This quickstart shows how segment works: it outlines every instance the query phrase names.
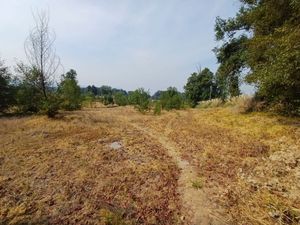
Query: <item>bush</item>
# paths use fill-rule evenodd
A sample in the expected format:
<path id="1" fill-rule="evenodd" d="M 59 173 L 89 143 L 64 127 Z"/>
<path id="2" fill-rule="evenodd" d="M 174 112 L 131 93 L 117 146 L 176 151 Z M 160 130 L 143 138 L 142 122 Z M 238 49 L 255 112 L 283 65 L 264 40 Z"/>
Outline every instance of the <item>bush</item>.
<path id="1" fill-rule="evenodd" d="M 56 114 L 58 114 L 58 111 L 60 107 L 60 103 L 61 104 L 59 96 L 58 97 L 56 93 L 52 93 L 48 95 L 47 100 L 44 100 L 42 106 L 40 113 L 41 112 L 51 118 L 55 117 Z"/>
<path id="2" fill-rule="evenodd" d="M 134 105 L 135 108 L 139 110 L 139 111 L 143 113 L 150 110 L 150 97 L 149 92 L 147 92 L 142 88 L 141 88 L 131 92 L 130 91 L 128 98 L 129 104 Z"/>
<path id="3" fill-rule="evenodd" d="M 23 113 L 36 113 L 40 110 L 42 105 L 43 95 L 39 89 L 34 84 L 27 80 L 23 80 L 17 87 L 16 94 L 15 99 L 16 97 L 16 104 L 18 112 Z"/>
<path id="4" fill-rule="evenodd" d="M 154 115 L 160 115 L 161 113 L 162 108 L 161 103 L 160 101 L 156 101 L 154 104 Z"/>
<path id="5" fill-rule="evenodd" d="M 126 106 L 128 103 L 128 99 L 126 95 L 125 94 L 121 92 L 118 92 L 114 94 L 114 102 L 119 106 Z"/>
<path id="6" fill-rule="evenodd" d="M 162 108 L 163 109 L 168 110 L 175 109 L 179 109 L 183 107 L 183 103 L 184 103 L 183 99 L 181 95 L 177 90 L 175 87 L 170 87 L 166 90 L 168 91 L 164 91 L 161 93 L 160 100 Z"/>
<path id="7" fill-rule="evenodd" d="M 87 93 L 83 95 L 83 103 L 82 101 L 83 106 L 90 107 L 92 107 L 93 104 L 92 104 L 95 100 L 95 96 L 92 92 L 88 91 Z"/>
<path id="8" fill-rule="evenodd" d="M 110 94 L 106 94 L 108 95 L 104 95 L 103 98 L 103 104 L 106 105 L 114 104 L 114 100 L 112 95 Z"/>

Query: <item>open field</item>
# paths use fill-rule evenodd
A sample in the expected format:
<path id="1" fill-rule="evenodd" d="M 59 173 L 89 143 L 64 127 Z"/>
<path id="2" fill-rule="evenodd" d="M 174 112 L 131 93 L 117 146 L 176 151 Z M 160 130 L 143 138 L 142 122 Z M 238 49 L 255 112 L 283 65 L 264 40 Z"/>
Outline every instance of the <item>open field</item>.
<path id="1" fill-rule="evenodd" d="M 0 118 L 0 224 L 215 224 L 300 224 L 300 120 L 261 113 L 243 114 L 232 113 L 231 108 L 198 109 L 164 112 L 161 116 L 145 115 L 139 113 L 130 107 L 103 108 L 86 109 L 68 113 L 62 113 L 59 118 L 52 119 L 42 116 L 33 116 L 18 118 Z"/>

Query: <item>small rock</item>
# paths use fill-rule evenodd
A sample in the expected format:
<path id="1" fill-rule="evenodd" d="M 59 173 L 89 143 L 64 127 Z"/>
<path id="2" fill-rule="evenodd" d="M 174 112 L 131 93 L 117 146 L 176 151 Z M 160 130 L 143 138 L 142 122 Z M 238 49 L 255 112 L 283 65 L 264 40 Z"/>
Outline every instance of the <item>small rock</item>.
<path id="1" fill-rule="evenodd" d="M 108 146 L 112 149 L 117 150 L 121 148 L 122 148 L 122 144 L 120 142 L 116 141 L 117 142 L 113 142 Z"/>

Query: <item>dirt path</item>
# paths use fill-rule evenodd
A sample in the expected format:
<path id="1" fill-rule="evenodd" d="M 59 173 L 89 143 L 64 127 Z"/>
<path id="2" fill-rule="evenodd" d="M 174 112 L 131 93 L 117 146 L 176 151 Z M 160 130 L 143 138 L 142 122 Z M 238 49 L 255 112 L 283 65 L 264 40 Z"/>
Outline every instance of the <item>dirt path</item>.
<path id="1" fill-rule="evenodd" d="M 135 123 L 130 123 L 133 127 L 137 129 L 156 140 L 166 149 L 168 153 L 173 159 L 177 164 L 181 171 L 178 183 L 178 190 L 181 195 L 183 206 L 182 213 L 183 215 L 181 219 L 183 220 L 184 224 L 203 225 L 213 225 L 226 224 L 226 222 L 217 216 L 216 210 L 214 210 L 210 202 L 207 197 L 206 191 L 202 188 L 196 189 L 198 188 L 193 187 L 192 182 L 196 182 L 199 178 L 195 170 L 191 164 L 187 161 L 181 158 L 181 156 L 175 144 L 164 135 L 171 132 L 169 125 L 173 122 L 170 120 L 166 127 L 165 134 L 163 134 L 159 133 L 157 134 L 149 129 Z"/>

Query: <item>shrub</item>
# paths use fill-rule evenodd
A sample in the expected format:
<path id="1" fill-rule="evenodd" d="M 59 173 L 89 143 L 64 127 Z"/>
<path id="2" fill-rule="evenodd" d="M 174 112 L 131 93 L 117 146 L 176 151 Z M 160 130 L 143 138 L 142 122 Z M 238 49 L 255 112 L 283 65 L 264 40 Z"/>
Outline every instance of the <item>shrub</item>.
<path id="1" fill-rule="evenodd" d="M 128 104 L 128 100 L 127 96 L 123 93 L 122 92 L 118 92 L 114 94 L 114 102 L 119 106 L 124 106 Z"/>
<path id="2" fill-rule="evenodd" d="M 108 95 L 104 95 L 103 98 L 103 104 L 106 105 L 114 104 L 114 100 L 112 95 L 110 94 L 106 94 Z"/>
<path id="3" fill-rule="evenodd" d="M 202 189 L 203 187 L 203 183 L 202 179 L 199 178 L 193 181 L 192 182 L 192 187 L 196 189 Z"/>
<path id="4" fill-rule="evenodd" d="M 33 83 L 28 80 L 24 80 L 17 86 L 16 95 L 16 104 L 18 112 L 23 113 L 38 113 L 41 108 L 43 97 L 43 95 L 39 88 L 34 85 L 34 83 Z"/>
<path id="5" fill-rule="evenodd" d="M 175 109 L 179 109 L 183 107 L 183 102 L 184 102 L 182 97 L 180 93 L 179 93 L 175 87 L 169 87 L 167 90 L 162 92 L 160 98 L 161 105 L 163 109 L 168 110 Z"/>
<path id="6" fill-rule="evenodd" d="M 42 104 L 41 111 L 39 112 L 45 113 L 48 117 L 53 118 L 57 114 L 60 107 L 60 100 L 59 96 L 55 93 L 49 93 L 46 101 L 45 99 Z"/>
<path id="7" fill-rule="evenodd" d="M 161 103 L 160 101 L 156 101 L 154 104 L 154 115 L 160 115 L 161 113 L 162 108 Z"/>
<path id="8" fill-rule="evenodd" d="M 95 95 L 91 92 L 89 91 L 83 95 L 83 103 L 82 101 L 83 106 L 90 107 L 92 107 L 92 104 L 95 100 Z"/>
<path id="9" fill-rule="evenodd" d="M 140 88 L 134 91 L 129 93 L 128 99 L 130 104 L 132 105 L 141 112 L 143 113 L 150 110 L 150 97 L 149 92 L 147 92 L 142 88 Z"/>

